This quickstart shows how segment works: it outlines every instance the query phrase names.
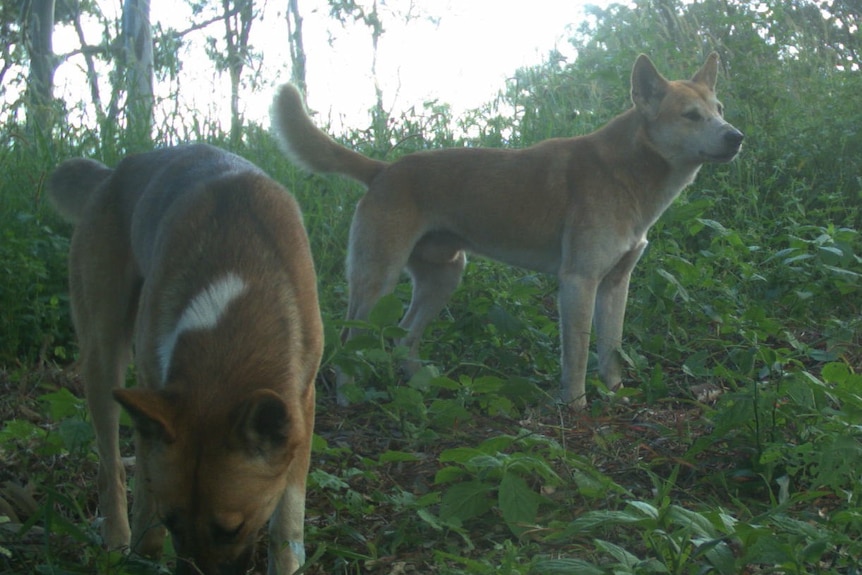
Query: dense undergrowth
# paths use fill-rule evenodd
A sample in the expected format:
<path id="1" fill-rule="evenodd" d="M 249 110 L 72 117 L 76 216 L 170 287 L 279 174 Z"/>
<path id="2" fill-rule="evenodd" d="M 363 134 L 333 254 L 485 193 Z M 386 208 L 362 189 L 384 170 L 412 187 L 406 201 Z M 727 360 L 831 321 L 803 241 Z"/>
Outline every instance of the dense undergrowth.
<path id="1" fill-rule="evenodd" d="M 857 168 L 859 103 L 841 96 L 858 93 L 858 75 L 826 78 L 843 119 L 802 114 L 803 94 L 784 94 L 773 102 L 763 86 L 801 71 L 778 66 L 760 69 L 740 64 L 718 86 L 730 120 L 747 134 L 746 148 L 734 164 L 708 167 L 650 232 L 651 243 L 633 277 L 623 350 L 627 389 L 609 397 L 590 369 L 588 412 L 573 415 L 553 403 L 559 374 L 555 279 L 481 260 L 471 261 L 460 290 L 428 332 L 422 352 L 428 365 L 407 382 L 395 368 L 404 351 L 390 344 L 410 291 L 406 283 L 379 304 L 368 323 L 368 335 L 343 348 L 337 341 L 346 300 L 343 261 L 350 216 L 361 189 L 340 179 L 309 176 L 289 166 L 264 128 L 252 126 L 238 152 L 254 161 L 295 193 L 303 209 L 316 261 L 327 337 L 308 502 L 307 573 L 584 574 L 812 573 L 854 575 L 862 572 L 862 337 L 862 218 Z M 7 573 L 164 573 L 168 568 L 101 549 L 94 524 L 96 456 L 74 363 L 77 352 L 68 317 L 65 260 L 70 230 L 44 205 L 44 181 L 51 168 L 67 156 L 88 155 L 113 163 L 122 150 L 104 151 L 90 131 L 68 129 L 47 142 L 24 139 L 10 125 L 0 148 L 0 237 L 0 571 Z M 624 108 L 629 51 L 605 60 L 603 90 L 572 81 L 579 69 L 554 67 L 518 73 L 507 96 L 463 118 L 452 119 L 445 106 L 430 104 L 384 126 L 343 137 L 364 152 L 388 159 L 417 149 L 454 145 L 524 146 L 546 137 L 585 133 Z M 359 374 L 351 408 L 336 408 L 330 386 L 335 365 Z M 668 53 L 652 55 L 670 77 L 698 65 Z M 191 139 L 188 130 L 175 129 L 157 140 Z M 223 145 L 224 139 L 193 129 L 190 134 Z M 780 122 L 775 109 L 796 121 Z"/>

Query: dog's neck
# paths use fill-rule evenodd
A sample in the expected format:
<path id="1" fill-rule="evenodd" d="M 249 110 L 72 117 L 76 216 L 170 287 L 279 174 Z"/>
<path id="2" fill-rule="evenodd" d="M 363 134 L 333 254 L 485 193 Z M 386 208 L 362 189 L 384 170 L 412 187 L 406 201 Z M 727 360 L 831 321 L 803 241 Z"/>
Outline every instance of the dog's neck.
<path id="1" fill-rule="evenodd" d="M 660 216 L 679 195 L 686 186 L 693 182 L 702 164 L 698 163 L 675 164 L 660 154 L 650 140 L 645 120 L 635 108 L 631 108 L 588 136 L 614 134 L 608 141 L 621 142 L 628 142 L 628 146 L 600 147 L 600 153 L 606 166 L 615 166 L 613 173 L 621 184 L 620 189 L 627 190 L 626 202 L 632 202 L 637 206 L 645 231 L 651 227 Z"/>

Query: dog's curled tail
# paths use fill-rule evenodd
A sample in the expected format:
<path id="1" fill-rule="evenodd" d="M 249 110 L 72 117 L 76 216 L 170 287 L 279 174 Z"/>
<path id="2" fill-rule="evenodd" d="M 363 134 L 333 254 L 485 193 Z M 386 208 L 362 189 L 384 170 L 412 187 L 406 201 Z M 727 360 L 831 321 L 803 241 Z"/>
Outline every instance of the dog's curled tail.
<path id="1" fill-rule="evenodd" d="M 321 173 L 338 173 L 354 179 L 368 186 L 374 179 L 388 164 L 382 161 L 369 158 L 338 143 L 314 125 L 305 109 L 302 98 L 298 90 L 292 84 L 285 84 L 277 90 L 272 109 L 272 124 L 284 151 L 291 161 L 309 171 Z"/>
<path id="2" fill-rule="evenodd" d="M 111 176 L 113 170 L 96 161 L 83 158 L 78 158 L 65 161 L 53 171 L 48 181 L 48 196 L 53 206 L 63 218 L 76 225 L 80 219 L 85 207 L 93 193 L 101 184 Z"/>

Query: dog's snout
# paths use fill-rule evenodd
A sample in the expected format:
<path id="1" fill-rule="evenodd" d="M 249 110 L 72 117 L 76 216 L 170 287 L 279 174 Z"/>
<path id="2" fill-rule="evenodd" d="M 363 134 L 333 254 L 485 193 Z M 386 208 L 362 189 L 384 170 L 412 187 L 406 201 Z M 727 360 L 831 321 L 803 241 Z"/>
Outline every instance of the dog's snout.
<path id="1" fill-rule="evenodd" d="M 740 146 L 744 139 L 743 133 L 736 129 L 731 127 L 724 135 L 725 142 L 729 145 L 736 147 Z"/>

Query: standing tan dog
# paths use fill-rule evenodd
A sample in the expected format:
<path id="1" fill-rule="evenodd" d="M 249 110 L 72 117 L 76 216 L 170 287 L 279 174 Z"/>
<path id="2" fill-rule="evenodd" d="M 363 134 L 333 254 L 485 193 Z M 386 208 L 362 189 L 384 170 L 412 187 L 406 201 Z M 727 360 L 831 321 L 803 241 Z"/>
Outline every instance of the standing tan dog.
<path id="1" fill-rule="evenodd" d="M 358 204 L 352 224 L 347 264 L 350 294 L 348 320 L 364 319 L 380 297 L 392 290 L 405 266 L 413 281 L 413 299 L 401 323 L 414 365 L 422 332 L 446 303 L 462 277 L 468 251 L 558 277 L 562 349 L 562 400 L 579 408 L 586 405 L 585 384 L 591 324 L 595 319 L 600 377 L 611 390 L 621 385 L 619 354 L 630 274 L 645 248 L 647 231 L 687 184 L 692 182 L 703 162 L 730 162 L 740 149 L 744 135 L 724 120 L 715 92 L 719 58 L 714 52 L 690 81 L 667 81 L 644 54 L 635 61 L 631 79 L 632 108 L 597 131 L 582 137 L 551 139 L 522 150 L 463 148 L 413 153 L 391 163 L 370 159 L 336 143 L 312 124 L 294 87 L 285 84 L 276 95 L 273 121 L 290 159 L 312 171 L 341 173 L 365 184 L 369 189 Z"/>
<path id="2" fill-rule="evenodd" d="M 322 352 L 322 332 L 314 268 L 300 212 L 292 196 L 255 166 L 234 155 L 206 145 L 189 145 L 127 157 L 113 170 L 93 160 L 75 159 L 61 164 L 50 178 L 50 196 L 57 209 L 76 226 L 70 252 L 70 282 L 73 317 L 80 344 L 82 375 L 100 457 L 98 485 L 105 543 L 112 548 L 131 547 L 145 556 L 159 557 L 167 527 L 177 553 L 177 573 L 246 574 L 260 528 L 269 520 L 269 575 L 294 573 L 304 560 L 303 533 L 305 494 L 315 407 L 314 381 Z M 120 456 L 118 429 L 121 404 L 135 423 L 137 464 L 131 534 L 127 513 L 125 475 Z M 138 387 L 123 390 L 125 372 L 134 345 Z"/>

